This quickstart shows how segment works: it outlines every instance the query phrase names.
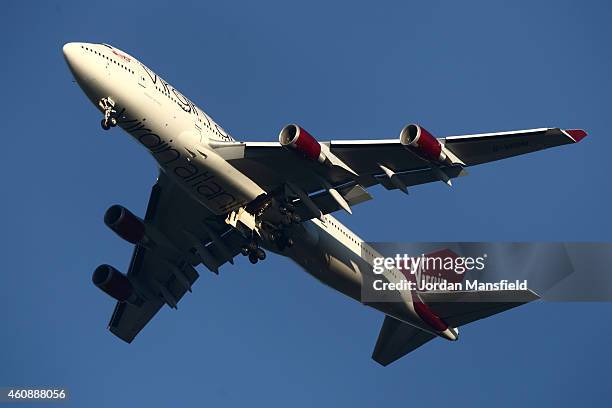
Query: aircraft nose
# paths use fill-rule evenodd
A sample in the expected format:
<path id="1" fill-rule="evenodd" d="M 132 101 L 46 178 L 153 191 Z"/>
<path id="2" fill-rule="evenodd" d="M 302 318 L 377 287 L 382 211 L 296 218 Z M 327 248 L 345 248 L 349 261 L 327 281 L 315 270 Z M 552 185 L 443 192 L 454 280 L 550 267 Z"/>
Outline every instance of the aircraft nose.
<path id="1" fill-rule="evenodd" d="M 76 80 L 80 83 L 89 79 L 86 63 L 86 59 L 82 53 L 81 50 L 83 43 L 70 42 L 72 43 L 66 43 L 63 47 L 63 54 L 67 64 Z"/>
<path id="2" fill-rule="evenodd" d="M 73 65 L 76 55 L 76 50 L 78 47 L 77 43 L 66 43 L 63 47 L 63 55 L 69 66 Z"/>

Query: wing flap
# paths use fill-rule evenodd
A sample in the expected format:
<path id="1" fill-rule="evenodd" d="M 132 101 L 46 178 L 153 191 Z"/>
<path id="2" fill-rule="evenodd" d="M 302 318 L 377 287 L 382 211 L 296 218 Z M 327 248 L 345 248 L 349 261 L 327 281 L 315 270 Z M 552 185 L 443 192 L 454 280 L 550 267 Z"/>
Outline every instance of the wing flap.
<path id="1" fill-rule="evenodd" d="M 372 199 L 372 197 L 362 186 L 353 184 L 338 188 L 337 190 L 341 196 L 345 199 L 349 206 L 353 206 Z M 323 214 L 329 214 L 342 208 L 340 204 L 333 197 L 326 189 L 310 196 L 310 198 L 317 208 L 319 208 Z M 312 218 L 316 215 L 299 199 L 296 199 L 293 203 L 296 208 L 296 213 L 300 216 L 302 220 L 307 220 Z"/>
<path id="2" fill-rule="evenodd" d="M 419 169 L 396 173 L 394 174 L 406 187 L 438 181 L 442 180 L 437 171 L 429 167 L 425 168 Z M 452 179 L 467 175 L 467 171 L 461 166 L 457 165 L 458 166 L 444 166 L 439 168 L 438 170 L 444 173 L 448 179 Z M 386 173 L 374 175 L 379 182 L 379 183 L 389 190 L 398 189 Z"/>

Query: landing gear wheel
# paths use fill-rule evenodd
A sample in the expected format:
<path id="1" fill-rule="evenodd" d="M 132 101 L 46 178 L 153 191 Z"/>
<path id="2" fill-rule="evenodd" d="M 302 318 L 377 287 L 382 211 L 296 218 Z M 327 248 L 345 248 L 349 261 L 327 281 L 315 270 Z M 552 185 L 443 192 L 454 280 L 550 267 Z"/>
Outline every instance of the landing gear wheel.
<path id="1" fill-rule="evenodd" d="M 262 250 L 261 249 L 257 249 L 257 251 L 255 253 L 256 258 L 263 261 L 266 257 L 266 253 Z"/>
<path id="2" fill-rule="evenodd" d="M 117 113 L 115 109 L 115 101 L 110 97 L 106 97 L 98 100 L 98 106 L 103 113 L 104 117 L 101 123 L 103 129 L 108 130 L 112 127 L 117 126 L 117 121 L 116 117 Z"/>
<path id="3" fill-rule="evenodd" d="M 255 253 L 251 253 L 250 255 L 249 253 L 249 260 L 252 264 L 256 264 L 258 261 L 259 260 L 256 254 Z"/>

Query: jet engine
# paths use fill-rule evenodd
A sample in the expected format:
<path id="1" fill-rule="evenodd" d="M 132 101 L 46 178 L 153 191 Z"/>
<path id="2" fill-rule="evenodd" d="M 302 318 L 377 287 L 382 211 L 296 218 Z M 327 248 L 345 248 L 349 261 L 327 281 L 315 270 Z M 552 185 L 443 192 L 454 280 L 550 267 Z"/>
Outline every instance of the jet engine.
<path id="1" fill-rule="evenodd" d="M 321 146 L 317 140 L 304 129 L 295 124 L 291 124 L 284 127 L 279 134 L 279 142 L 284 147 L 293 149 L 311 160 L 321 162 L 319 163 L 324 163 L 326 159 L 326 155 L 322 151 Z"/>
<path id="2" fill-rule="evenodd" d="M 425 129 L 416 124 L 410 124 L 403 128 L 400 134 L 400 142 L 402 145 L 416 154 L 420 157 L 426 160 L 441 163 L 447 161 L 447 156 L 440 142 Z"/>
<path id="3" fill-rule="evenodd" d="M 137 244 L 142 243 L 145 239 L 145 226 L 143 221 L 124 207 L 119 205 L 112 205 L 106 212 L 104 216 L 104 223 L 112 230 L 123 239 L 133 244 Z"/>
<path id="4" fill-rule="evenodd" d="M 104 264 L 96 268 L 92 276 L 92 280 L 95 285 L 107 294 L 120 302 L 126 302 L 134 304 L 139 304 L 140 298 L 136 295 L 132 285 L 127 276 L 120 272 L 112 266 Z"/>

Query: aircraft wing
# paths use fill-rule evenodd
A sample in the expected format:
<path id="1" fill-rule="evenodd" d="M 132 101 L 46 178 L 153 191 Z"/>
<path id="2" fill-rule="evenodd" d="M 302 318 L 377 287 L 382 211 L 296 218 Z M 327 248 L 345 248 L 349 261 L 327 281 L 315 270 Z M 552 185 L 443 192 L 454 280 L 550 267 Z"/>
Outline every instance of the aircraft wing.
<path id="1" fill-rule="evenodd" d="M 129 280 L 145 300 L 140 306 L 124 302 L 118 302 L 109 323 L 109 331 L 129 344 L 165 303 L 174 309 L 199 276 L 194 267 L 201 263 L 213 272 L 218 273 L 218 268 L 227 261 L 233 263 L 233 257 L 239 253 L 244 240 L 241 234 L 227 225 L 220 219 L 208 212 L 179 187 L 161 172 L 157 183 L 153 186 L 144 221 L 155 233 L 156 244 L 152 249 L 136 244 L 127 275 Z"/>
<path id="2" fill-rule="evenodd" d="M 379 184 L 388 189 L 400 189 L 407 193 L 407 187 L 437 181 L 443 181 L 449 184 L 451 179 L 467 174 L 465 167 L 510 157 L 565 144 L 576 143 L 587 135 L 583 130 L 563 130 L 556 128 L 542 128 L 527 130 L 445 137 L 437 139 L 453 160 L 440 164 L 423 158 L 401 144 L 399 139 L 377 140 L 340 140 L 320 143 L 334 159 L 331 166 L 325 166 L 316 161 L 307 159 L 275 142 L 220 143 L 212 147 L 218 153 L 269 193 L 289 182 L 303 190 L 324 213 L 332 212 L 345 207 L 329 192 L 330 188 L 336 189 L 350 206 L 372 198 L 364 189 Z"/>

